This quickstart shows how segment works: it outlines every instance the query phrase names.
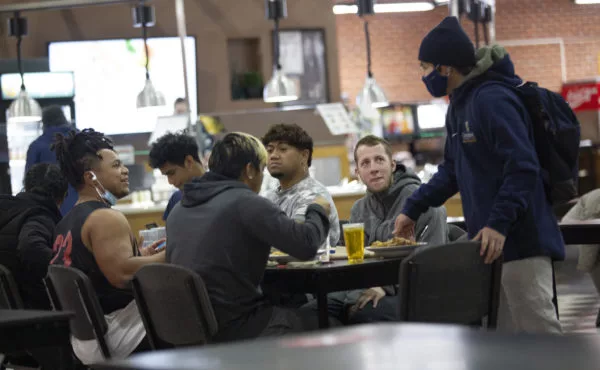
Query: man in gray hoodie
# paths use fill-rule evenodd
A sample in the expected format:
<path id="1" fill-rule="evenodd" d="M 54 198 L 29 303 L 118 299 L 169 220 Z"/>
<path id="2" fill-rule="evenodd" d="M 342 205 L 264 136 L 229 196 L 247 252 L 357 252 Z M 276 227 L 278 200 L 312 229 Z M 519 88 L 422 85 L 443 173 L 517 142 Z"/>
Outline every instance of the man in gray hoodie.
<path id="1" fill-rule="evenodd" d="M 354 152 L 357 175 L 367 187 L 367 194 L 352 206 L 350 223 L 364 223 L 365 231 L 365 244 L 370 245 L 376 241 L 387 241 L 393 237 L 395 219 L 401 212 L 406 201 L 421 184 L 419 177 L 412 171 L 403 165 L 395 163 L 392 158 L 392 150 L 390 145 L 386 140 L 370 135 L 361 139 L 357 144 Z M 360 292 L 349 312 L 350 322 L 365 322 L 395 320 L 397 301 L 395 286 L 371 288 Z M 448 243 L 447 217 L 445 207 L 431 208 L 418 219 L 415 230 L 415 235 L 418 242 L 423 242 L 434 245 Z"/>
<path id="2" fill-rule="evenodd" d="M 354 153 L 357 166 L 356 173 L 367 187 L 367 194 L 353 205 L 350 218 L 350 223 L 364 223 L 366 246 L 376 241 L 387 241 L 393 237 L 394 223 L 396 218 L 401 212 L 405 202 L 420 185 L 421 181 L 416 174 L 402 165 L 395 163 L 392 158 L 392 149 L 388 142 L 376 136 L 370 135 L 363 138 L 357 143 Z M 328 304 L 329 314 L 349 323 L 361 323 L 383 321 L 395 321 L 397 309 L 396 287 L 391 286 L 332 293 L 328 295 Z M 432 244 L 445 244 L 448 240 L 448 232 L 445 207 L 430 209 L 419 218 L 416 227 L 416 241 Z"/>

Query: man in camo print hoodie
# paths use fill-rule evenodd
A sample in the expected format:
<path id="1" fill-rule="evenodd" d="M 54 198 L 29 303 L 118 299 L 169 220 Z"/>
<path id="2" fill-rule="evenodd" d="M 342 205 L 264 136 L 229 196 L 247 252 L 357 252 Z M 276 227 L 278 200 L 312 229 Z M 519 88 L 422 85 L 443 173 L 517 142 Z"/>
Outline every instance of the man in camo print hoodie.
<path id="1" fill-rule="evenodd" d="M 279 187 L 266 191 L 262 195 L 276 204 L 289 217 L 303 223 L 307 208 L 317 196 L 321 196 L 329 201 L 331 208 L 329 219 L 330 223 L 329 242 L 330 246 L 335 247 L 340 237 L 340 231 L 338 214 L 331 196 L 325 186 L 310 176 L 308 170 L 312 162 L 313 143 L 312 138 L 299 126 L 295 124 L 279 124 L 271 127 L 262 140 L 268 152 L 268 170 L 271 176 L 279 181 Z"/>

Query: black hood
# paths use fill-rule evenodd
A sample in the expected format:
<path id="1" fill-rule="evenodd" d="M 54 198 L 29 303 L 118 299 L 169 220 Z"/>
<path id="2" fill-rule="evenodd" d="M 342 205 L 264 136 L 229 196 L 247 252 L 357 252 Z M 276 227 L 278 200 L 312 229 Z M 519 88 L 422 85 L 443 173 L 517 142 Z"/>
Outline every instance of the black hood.
<path id="1" fill-rule="evenodd" d="M 48 197 L 33 193 L 22 192 L 16 196 L 4 195 L 0 195 L 0 225 L 6 225 L 13 219 L 25 212 L 34 210 L 38 215 L 40 212 L 51 218 L 56 224 L 60 221 L 62 217 L 58 208 L 54 200 Z"/>
<path id="2" fill-rule="evenodd" d="M 228 190 L 237 188 L 252 191 L 247 185 L 240 181 L 236 180 L 211 172 L 207 172 L 203 176 L 194 178 L 190 183 L 185 184 L 181 203 L 183 207 L 193 207 L 207 202 L 223 192 Z"/>

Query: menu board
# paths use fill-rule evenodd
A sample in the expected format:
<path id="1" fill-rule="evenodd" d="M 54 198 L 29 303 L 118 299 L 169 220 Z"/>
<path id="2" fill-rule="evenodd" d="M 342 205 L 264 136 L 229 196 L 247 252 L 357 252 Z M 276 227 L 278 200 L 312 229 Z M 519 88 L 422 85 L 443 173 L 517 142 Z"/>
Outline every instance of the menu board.
<path id="1" fill-rule="evenodd" d="M 389 138 L 405 135 L 410 135 L 414 133 L 415 129 L 413 110 L 411 106 L 407 105 L 396 105 L 383 109 L 381 114 L 384 132 L 384 137 Z"/>
<path id="2" fill-rule="evenodd" d="M 446 115 L 448 110 L 448 105 L 444 103 L 435 103 L 431 104 L 419 105 L 417 108 L 417 117 L 419 129 L 423 131 L 428 130 L 432 130 L 441 129 L 445 128 Z"/>
<path id="3" fill-rule="evenodd" d="M 342 103 L 332 103 L 330 104 L 321 104 L 317 105 L 317 110 L 323 119 L 332 135 L 340 135 L 358 132 L 357 125 L 352 120 Z"/>
<path id="4" fill-rule="evenodd" d="M 63 98 L 71 98 L 75 95 L 74 78 L 71 72 L 43 72 L 39 73 L 25 73 L 23 77 L 29 96 L 34 99 Z M 3 74 L 0 78 L 0 82 L 2 93 L 2 99 L 7 100 L 16 99 L 20 93 L 22 80 L 19 73 L 11 73 L 9 74 Z"/>
<path id="5" fill-rule="evenodd" d="M 137 97 L 144 87 L 146 58 L 142 39 L 118 39 L 108 40 L 52 42 L 49 46 L 50 71 L 70 71 L 74 73 L 76 92 L 75 101 L 77 124 L 80 128 L 90 127 L 107 134 L 118 134 L 142 132 L 149 132 L 155 129 L 157 117 L 173 114 L 173 104 L 176 99 L 185 95 L 183 64 L 180 39 L 175 37 L 148 39 L 150 76 L 155 88 L 165 96 L 167 105 L 163 107 L 138 110 L 136 104 Z M 196 57 L 196 42 L 192 36 L 185 39 L 190 109 L 193 118 L 197 116 Z"/>

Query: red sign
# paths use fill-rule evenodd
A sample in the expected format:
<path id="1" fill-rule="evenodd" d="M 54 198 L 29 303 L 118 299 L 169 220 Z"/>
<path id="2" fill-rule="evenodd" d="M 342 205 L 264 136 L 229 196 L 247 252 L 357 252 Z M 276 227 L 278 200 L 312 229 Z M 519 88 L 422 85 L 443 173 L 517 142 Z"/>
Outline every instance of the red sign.
<path id="1" fill-rule="evenodd" d="M 600 103 L 599 101 L 600 97 L 599 93 L 600 89 L 600 83 L 596 82 L 584 82 L 582 83 L 565 85 L 562 89 L 562 95 L 567 101 L 573 110 L 576 111 L 596 110 L 600 109 Z"/>

